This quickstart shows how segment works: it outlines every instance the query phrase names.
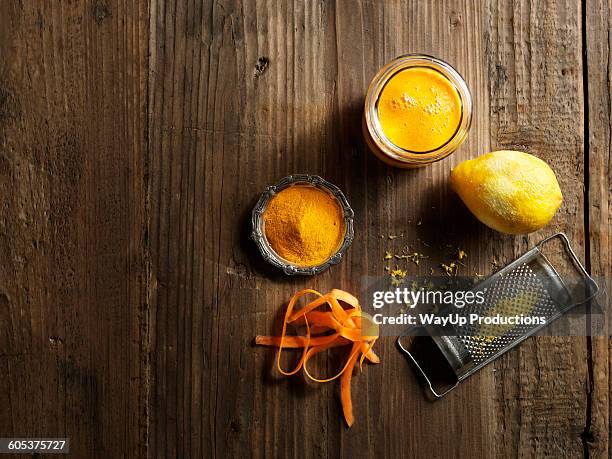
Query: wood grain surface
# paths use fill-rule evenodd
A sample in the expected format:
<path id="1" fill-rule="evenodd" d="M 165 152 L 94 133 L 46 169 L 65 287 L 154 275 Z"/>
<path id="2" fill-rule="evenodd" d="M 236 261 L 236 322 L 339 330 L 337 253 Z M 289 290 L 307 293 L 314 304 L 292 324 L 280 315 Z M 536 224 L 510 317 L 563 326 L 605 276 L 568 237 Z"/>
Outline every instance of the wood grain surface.
<path id="1" fill-rule="evenodd" d="M 147 119 L 147 11 L 143 5 L 67 2 L 7 2 L 0 2 L 0 375 L 0 437 L 71 437 L 74 457 L 86 457 L 96 450 L 101 457 L 146 454 L 146 392 L 148 348 L 146 319 L 148 315 L 146 263 L 148 253 L 145 170 L 148 162 Z"/>
<path id="2" fill-rule="evenodd" d="M 424 274 L 449 256 L 448 244 L 468 252 L 465 275 L 489 274 L 555 231 L 564 231 L 593 275 L 610 277 L 611 6 L 604 0 L 421 1 L 113 0 L 51 2 L 23 0 L 0 2 L 0 437 L 69 436 L 74 457 L 610 457 L 610 339 L 606 336 L 535 337 L 478 373 L 440 402 L 428 402 L 414 373 L 389 336 L 376 344 L 383 363 L 355 374 L 352 387 L 356 424 L 349 430 L 343 425 L 336 384 L 311 385 L 300 376 L 282 379 L 273 368 L 274 351 L 252 346 L 254 335 L 278 332 L 278 316 L 288 298 L 301 287 L 340 288 L 363 295 L 371 278 L 384 275 L 384 251 L 422 243 L 431 259 L 409 272 Z M 474 118 L 467 142 L 449 158 L 420 170 L 403 171 L 386 166 L 367 151 L 361 132 L 363 100 L 370 79 L 388 60 L 405 53 L 429 53 L 450 62 L 465 78 L 474 98 Z M 292 173 L 318 174 L 342 188 L 355 211 L 356 238 L 343 263 L 313 278 L 288 278 L 265 264 L 249 238 L 251 209 L 265 187 Z M 520 149 L 546 160 L 557 173 L 565 202 L 549 226 L 527 237 L 504 236 L 481 225 L 448 188 L 449 171 L 461 161 L 495 149 Z M 312 370 L 329 374 L 338 363 L 334 358 L 317 360 Z"/>

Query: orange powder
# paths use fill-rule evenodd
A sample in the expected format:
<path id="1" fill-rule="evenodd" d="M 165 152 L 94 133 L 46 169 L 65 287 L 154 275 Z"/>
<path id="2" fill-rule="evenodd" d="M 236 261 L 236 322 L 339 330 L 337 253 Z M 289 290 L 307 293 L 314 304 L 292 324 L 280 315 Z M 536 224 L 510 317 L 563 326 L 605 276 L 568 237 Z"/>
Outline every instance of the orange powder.
<path id="1" fill-rule="evenodd" d="M 271 247 L 279 256 L 292 263 L 299 266 L 316 266 L 326 261 L 339 249 L 344 237 L 344 218 L 342 208 L 332 195 L 320 189 L 306 185 L 295 185 L 284 189 L 272 198 L 263 215 L 265 236 Z"/>
<path id="2" fill-rule="evenodd" d="M 382 130 L 387 138 L 398 147 L 413 152 L 426 152 L 434 150 L 442 146 L 452 138 L 461 122 L 462 110 L 462 103 L 457 89 L 446 77 L 436 70 L 422 67 L 412 67 L 401 71 L 391 77 L 380 94 L 378 104 L 378 117 Z"/>

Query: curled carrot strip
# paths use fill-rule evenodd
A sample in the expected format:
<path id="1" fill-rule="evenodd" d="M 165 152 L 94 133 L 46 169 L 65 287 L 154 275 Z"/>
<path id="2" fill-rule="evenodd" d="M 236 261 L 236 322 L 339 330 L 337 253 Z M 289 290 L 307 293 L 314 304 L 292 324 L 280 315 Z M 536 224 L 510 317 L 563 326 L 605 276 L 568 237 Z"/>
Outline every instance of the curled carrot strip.
<path id="1" fill-rule="evenodd" d="M 283 347 L 288 348 L 301 348 L 305 347 L 307 340 L 305 337 L 297 336 L 286 336 L 283 341 Z M 336 333 L 332 335 L 324 336 L 311 337 L 310 341 L 310 345 L 314 347 L 328 344 L 338 342 L 337 338 L 340 335 Z M 280 347 L 281 337 L 267 336 L 257 336 L 255 342 L 255 343 L 259 345 Z M 343 345 L 347 343 L 339 343 Z"/>
<path id="2" fill-rule="evenodd" d="M 357 353 L 354 353 L 349 360 L 346 370 L 342 375 L 341 380 L 341 400 L 344 416 L 348 426 L 351 427 L 354 421 L 351 397 L 351 388 L 350 384 L 352 377 L 352 373 L 357 357 Z M 353 345 L 357 347 L 357 344 Z"/>
<path id="3" fill-rule="evenodd" d="M 289 376 L 295 374 L 300 370 L 305 360 L 309 344 L 310 344 L 310 329 L 307 319 L 305 324 L 307 329 L 306 341 L 303 353 L 299 361 L 294 370 L 287 372 L 282 369 L 280 362 L 281 355 L 283 346 L 283 342 L 285 338 L 287 325 L 287 320 L 299 298 L 308 294 L 314 294 L 319 296 L 323 296 L 319 292 L 310 289 L 306 289 L 298 292 L 293 296 L 288 304 L 279 345 L 279 350 L 277 356 L 277 368 L 282 375 Z"/>
<path id="4" fill-rule="evenodd" d="M 335 289 L 324 295 L 315 290 L 306 289 L 297 292 L 288 303 L 280 336 L 256 336 L 255 343 L 259 345 L 278 347 L 276 365 L 279 372 L 287 376 L 295 374 L 302 368 L 309 379 L 316 382 L 328 382 L 340 378 L 342 408 L 344 417 L 349 427 L 354 423 L 350 385 L 355 364 L 359 361 L 360 370 L 365 359 L 373 363 L 379 363 L 380 359 L 372 349 L 378 337 L 378 329 L 369 315 L 362 311 L 357 298 L 347 292 Z M 351 350 L 347 359 L 338 373 L 328 378 L 317 378 L 310 373 L 307 366 L 310 358 L 328 349 L 351 345 Z M 289 371 L 283 370 L 280 361 L 283 348 L 302 349 L 302 354 L 295 368 Z M 287 335 L 287 324 L 306 328 L 306 334 L 297 336 Z M 316 298 L 301 308 L 295 309 L 298 300 L 307 295 L 315 295 Z M 318 309 L 328 307 L 327 311 Z"/>

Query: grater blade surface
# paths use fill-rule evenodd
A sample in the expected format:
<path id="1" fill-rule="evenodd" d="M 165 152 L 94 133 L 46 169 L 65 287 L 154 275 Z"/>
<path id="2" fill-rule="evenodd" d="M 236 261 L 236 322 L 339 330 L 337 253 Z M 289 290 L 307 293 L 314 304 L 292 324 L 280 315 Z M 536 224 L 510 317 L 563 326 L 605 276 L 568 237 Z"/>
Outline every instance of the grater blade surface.
<path id="1" fill-rule="evenodd" d="M 484 300 L 483 304 L 471 304 L 465 307 L 465 314 L 476 314 L 480 316 L 492 316 L 499 314 L 504 316 L 527 315 L 544 317 L 547 323 L 555 319 L 564 308 L 553 297 L 564 296 L 562 290 L 551 294 L 551 285 L 550 278 L 542 278 L 544 271 L 540 263 L 544 261 L 537 256 L 531 260 L 523 262 L 493 279 L 485 287 Z M 457 336 L 467 350 L 476 366 L 480 365 L 512 345 L 519 337 L 532 334 L 534 330 L 542 327 L 538 324 L 520 324 L 503 327 L 477 324 L 467 324 L 461 328 L 461 334 Z M 557 289 L 565 289 L 561 284 L 556 284 Z"/>

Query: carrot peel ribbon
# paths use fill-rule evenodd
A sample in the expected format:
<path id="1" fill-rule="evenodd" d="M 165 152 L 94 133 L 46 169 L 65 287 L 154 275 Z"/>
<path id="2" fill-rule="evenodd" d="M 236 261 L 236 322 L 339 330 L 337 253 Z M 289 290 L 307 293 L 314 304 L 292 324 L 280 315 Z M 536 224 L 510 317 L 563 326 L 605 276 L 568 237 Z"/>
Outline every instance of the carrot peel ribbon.
<path id="1" fill-rule="evenodd" d="M 347 292 L 335 289 L 324 295 L 314 289 L 305 289 L 295 293 L 288 303 L 283 322 L 281 336 L 256 336 L 254 344 L 278 347 L 276 365 L 279 372 L 286 376 L 294 375 L 302 368 L 309 379 L 317 383 L 329 382 L 340 378 L 341 403 L 345 420 L 350 428 L 354 421 L 351 397 L 351 382 L 353 370 L 358 361 L 360 370 L 365 359 L 373 363 L 379 363 L 380 359 L 372 349 L 378 337 L 378 327 L 369 315 L 361 310 L 358 300 Z M 308 369 L 308 362 L 311 357 L 328 349 L 351 345 L 351 350 L 347 359 L 338 373 L 328 378 L 318 378 L 312 375 Z M 293 370 L 284 370 L 281 365 L 281 355 L 284 348 L 302 348 L 301 357 Z M 287 328 L 289 324 L 293 326 L 305 326 L 305 335 L 287 335 Z M 301 308 L 296 309 L 297 300 L 307 295 L 314 295 L 316 298 Z"/>

